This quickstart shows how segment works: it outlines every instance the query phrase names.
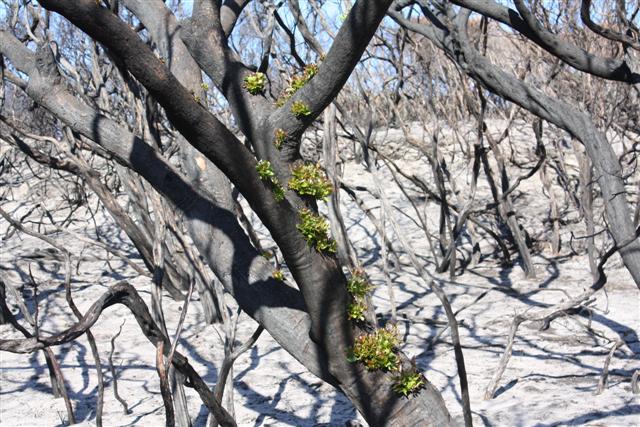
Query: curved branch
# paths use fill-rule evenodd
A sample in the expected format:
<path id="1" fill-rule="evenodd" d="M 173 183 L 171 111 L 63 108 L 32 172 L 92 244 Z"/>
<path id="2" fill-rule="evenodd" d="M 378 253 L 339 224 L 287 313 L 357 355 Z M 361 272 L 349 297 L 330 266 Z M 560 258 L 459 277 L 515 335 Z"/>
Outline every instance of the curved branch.
<path id="1" fill-rule="evenodd" d="M 576 69 L 605 79 L 625 82 L 632 84 L 640 84 L 640 74 L 632 72 L 627 63 L 621 59 L 605 58 L 596 56 L 558 36 L 542 28 L 521 0 L 515 1 L 515 5 L 522 4 L 517 10 L 521 12 L 522 17 L 514 10 L 490 0 L 450 0 L 453 3 L 493 19 L 512 28 L 551 54 L 557 57 L 567 64 Z"/>
<path id="2" fill-rule="evenodd" d="M 635 237 L 620 245 L 613 245 L 602 257 L 597 267 L 597 277 L 591 286 L 575 297 L 555 305 L 532 312 L 518 314 L 514 316 L 507 339 L 506 348 L 502 355 L 497 369 L 495 370 L 491 380 L 485 389 L 484 399 L 488 400 L 493 398 L 501 378 L 511 357 L 515 338 L 519 327 L 523 322 L 542 321 L 544 326 L 559 315 L 563 314 L 574 307 L 582 305 L 586 301 L 598 291 L 604 287 L 607 281 L 607 277 L 604 271 L 604 266 L 610 257 L 614 254 L 621 248 L 630 243 L 640 235 L 640 227 L 635 232 Z"/>
<path id="3" fill-rule="evenodd" d="M 354 5 L 336 36 L 330 49 L 320 66 L 317 75 L 268 118 L 267 130 L 273 132 L 277 127 L 287 132 L 290 138 L 297 139 L 304 131 L 322 112 L 335 98 L 345 84 L 361 57 L 387 11 L 392 1 L 388 0 L 358 0 Z M 292 104 L 297 101 L 305 103 L 311 112 L 309 116 L 299 119 L 295 118 L 290 111 Z"/>
<path id="4" fill-rule="evenodd" d="M 252 96 L 243 88 L 244 78 L 252 72 L 228 46 L 226 38 L 221 21 L 221 12 L 211 1 L 201 1 L 194 3 L 193 17 L 181 22 L 180 37 L 197 63 L 210 78 L 226 99 L 241 130 L 253 144 L 260 139 L 258 133 L 259 124 L 263 116 L 273 110 L 273 105 L 265 96 Z M 152 0 L 161 4 L 162 0 Z"/>
<path id="5" fill-rule="evenodd" d="M 318 55 L 322 56 L 324 53 L 322 47 L 307 25 L 305 20 L 302 14 L 298 0 L 290 0 L 288 3 L 291 11 L 298 25 L 298 28 L 304 39 L 307 43 Z"/>
<path id="6" fill-rule="evenodd" d="M 225 0 L 220 8 L 221 22 L 222 29 L 226 37 L 228 38 L 233 30 L 238 19 L 244 9 L 252 0 Z"/>
<path id="7" fill-rule="evenodd" d="M 634 49 L 640 51 L 640 43 L 631 37 L 606 28 L 596 23 L 591 19 L 590 10 L 592 0 L 582 0 L 580 14 L 582 22 L 593 32 L 603 37 L 613 41 L 622 43 L 629 46 Z"/>
<path id="8" fill-rule="evenodd" d="M 63 375 L 58 362 L 53 352 L 49 347 L 44 350 L 45 359 L 50 371 L 52 386 L 53 396 L 57 397 L 61 396 L 64 401 L 68 416 L 68 420 L 70 424 L 75 424 L 76 420 L 73 412 L 73 408 L 67 392 Z M 27 338 L 32 338 L 33 336 L 30 332 L 19 323 L 9 308 L 6 304 L 5 295 L 5 283 L 0 279 L 0 314 L 17 330 Z"/>
<path id="9" fill-rule="evenodd" d="M 81 336 L 95 324 L 104 310 L 116 304 L 125 305 L 135 317 L 142 332 L 155 347 L 162 342 L 165 357 L 169 354 L 170 344 L 169 339 L 161 331 L 152 318 L 146 305 L 133 286 L 124 281 L 110 287 L 99 299 L 95 301 L 80 320 L 69 328 L 57 334 L 47 337 L 19 339 L 0 339 L 0 350 L 15 353 L 29 353 L 46 348 L 71 342 Z M 208 386 L 190 364 L 185 356 L 175 351 L 172 362 L 173 366 L 187 378 L 186 385 L 195 389 L 200 396 L 203 402 L 221 424 L 227 426 L 236 426 L 235 422 L 225 409 L 218 402 Z"/>

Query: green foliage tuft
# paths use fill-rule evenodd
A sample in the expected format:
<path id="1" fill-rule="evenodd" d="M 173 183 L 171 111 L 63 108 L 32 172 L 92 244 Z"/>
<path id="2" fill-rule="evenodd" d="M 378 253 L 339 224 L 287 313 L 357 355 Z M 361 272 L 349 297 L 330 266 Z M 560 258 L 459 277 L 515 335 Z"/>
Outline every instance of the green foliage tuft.
<path id="1" fill-rule="evenodd" d="M 259 160 L 256 166 L 256 169 L 261 179 L 265 181 L 271 181 L 276 179 L 275 172 L 274 172 L 270 163 L 268 160 Z"/>
<path id="2" fill-rule="evenodd" d="M 273 190 L 274 194 L 274 197 L 277 202 L 282 202 L 285 198 L 285 192 L 282 186 L 278 184 L 274 184 Z"/>
<path id="3" fill-rule="evenodd" d="M 256 166 L 256 169 L 260 177 L 260 179 L 271 184 L 273 189 L 274 194 L 274 198 L 279 202 L 284 200 L 285 195 L 283 187 L 280 184 L 273 170 L 271 163 L 267 160 L 259 160 Z"/>
<path id="4" fill-rule="evenodd" d="M 284 130 L 278 128 L 278 129 L 275 130 L 275 134 L 274 145 L 276 149 L 280 150 L 286 139 L 288 135 L 287 134 Z"/>
<path id="5" fill-rule="evenodd" d="M 306 208 L 302 208 L 299 212 L 301 222 L 297 225 L 297 229 L 302 233 L 305 239 L 310 245 L 315 247 L 319 252 L 336 253 L 336 242 L 328 236 L 329 226 L 328 222 L 323 218 L 315 214 L 310 210 Z"/>
<path id="6" fill-rule="evenodd" d="M 407 397 L 411 394 L 415 394 L 425 386 L 426 380 L 422 374 L 414 370 L 408 371 L 402 371 L 395 379 L 394 383 L 392 387 L 395 392 L 404 396 Z"/>
<path id="7" fill-rule="evenodd" d="M 300 89 L 310 80 L 316 75 L 319 69 L 318 65 L 314 63 L 308 65 L 304 68 L 303 73 L 299 75 L 294 75 L 291 79 L 288 87 L 284 91 L 284 92 L 276 102 L 276 107 L 281 107 Z"/>
<path id="8" fill-rule="evenodd" d="M 314 63 L 310 63 L 312 64 L 307 65 L 304 70 L 304 76 L 307 82 L 313 78 L 318 72 L 319 68 L 318 64 Z"/>
<path id="9" fill-rule="evenodd" d="M 289 98 L 292 96 L 317 74 L 319 68 L 317 64 L 308 64 L 304 69 L 302 74 L 294 76 L 291 80 L 290 85 L 285 91 Z"/>
<path id="10" fill-rule="evenodd" d="M 348 306 L 348 318 L 353 321 L 358 322 L 364 322 L 367 308 L 366 297 L 369 292 L 373 289 L 373 286 L 367 281 L 363 271 L 360 269 L 356 269 L 352 271 L 351 276 L 347 282 L 346 288 L 354 301 Z"/>
<path id="11" fill-rule="evenodd" d="M 252 95 L 258 95 L 263 93 L 265 89 L 266 81 L 266 77 L 264 73 L 256 72 L 248 75 L 244 78 L 244 88 Z"/>
<path id="12" fill-rule="evenodd" d="M 378 329 L 371 333 L 360 335 L 355 341 L 354 346 L 349 357 L 349 361 L 362 363 L 366 369 L 371 371 L 380 370 L 392 371 L 398 369 L 399 359 L 394 350 L 398 344 L 397 331 L 393 328 L 385 328 L 383 329 Z"/>
<path id="13" fill-rule="evenodd" d="M 296 118 L 300 119 L 307 116 L 311 115 L 311 111 L 307 105 L 303 102 L 301 101 L 297 101 L 292 104 L 291 108 L 291 112 L 293 113 Z"/>
<path id="14" fill-rule="evenodd" d="M 355 298 L 363 298 L 374 288 L 366 279 L 363 272 L 357 269 L 352 272 L 351 276 L 347 282 L 347 291 Z"/>
<path id="15" fill-rule="evenodd" d="M 365 322 L 365 315 L 367 308 L 366 304 L 360 300 L 356 299 L 355 301 L 348 306 L 348 318 L 353 321 L 358 322 Z"/>
<path id="16" fill-rule="evenodd" d="M 296 167 L 292 171 L 292 176 L 288 183 L 288 187 L 302 196 L 310 196 L 316 199 L 323 199 L 332 193 L 333 188 L 319 164 L 308 163 L 310 164 L 302 164 Z"/>

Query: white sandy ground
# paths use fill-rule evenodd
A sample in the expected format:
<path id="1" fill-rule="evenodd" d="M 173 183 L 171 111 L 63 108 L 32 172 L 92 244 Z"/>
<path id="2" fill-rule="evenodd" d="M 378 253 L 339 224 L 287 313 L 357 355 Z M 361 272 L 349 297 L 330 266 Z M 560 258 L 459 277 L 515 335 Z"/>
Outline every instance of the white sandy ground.
<path id="1" fill-rule="evenodd" d="M 528 281 L 518 266 L 502 267 L 490 256 L 491 247 L 483 247 L 484 262 L 451 281 L 444 275 L 441 280 L 459 320 L 476 426 L 558 426 L 562 425 L 623 426 L 640 425 L 640 395 L 633 395 L 630 385 L 631 374 L 640 367 L 640 293 L 616 256 L 607 263 L 609 282 L 590 304 L 591 312 L 555 320 L 547 331 L 540 331 L 537 324 L 525 323 L 521 327 L 510 362 L 495 398 L 486 402 L 481 398 L 499 360 L 513 314 L 577 295 L 591 283 L 586 255 L 569 257 L 568 237 L 565 231 L 563 253 L 554 259 L 547 248 L 535 259 L 538 277 Z M 362 421 L 345 398 L 311 375 L 264 332 L 255 347 L 240 357 L 235 366 L 235 409 L 239 426 L 341 426 L 352 419 Z M 128 403 L 132 413 L 126 416 L 113 396 L 111 374 L 105 369 L 105 426 L 163 426 L 164 414 L 154 362 L 154 351 L 125 307 L 109 307 L 92 330 L 98 342 L 102 363 L 106 365 L 110 349 L 109 340 L 124 320 L 125 326 L 116 344 L 115 360 L 120 394 Z M 449 334 L 441 330 L 446 319 L 438 301 L 413 270 L 404 255 L 400 264 L 391 267 L 404 350 L 416 360 L 428 379 L 442 392 L 448 407 L 457 422 L 461 425 L 459 386 Z M 57 426 L 67 420 L 63 402 L 52 397 L 43 354 L 21 355 L 2 352 L 0 356 L 0 426 Z M 75 240 L 59 236 L 75 254 L 85 257 L 73 279 L 74 299 L 83 311 L 110 285 L 124 279 L 135 285 L 148 303 L 150 280 L 139 277 L 121 261 L 109 256 L 109 268 L 105 252 Z M 85 337 L 54 349 L 66 378 L 69 391 L 80 425 L 94 425 L 97 387 L 93 360 Z M 191 303 L 179 348 L 208 383 L 214 385 L 224 350 L 213 325 L 204 325 L 199 303 Z M 30 260 L 34 273 L 39 280 L 41 334 L 57 332 L 74 323 L 64 300 L 62 282 L 64 271 L 60 263 L 53 260 Z M 377 286 L 373 300 L 379 314 L 389 317 L 388 293 L 382 274 L 380 247 L 366 218 L 342 195 L 350 235 L 369 274 Z M 0 273 L 7 284 L 15 287 L 26 282 L 29 260 L 21 258 L 47 245 L 30 237 L 16 234 L 1 243 Z M 541 196 L 538 181 L 524 183 L 532 188 L 517 204 L 526 207 L 527 223 L 541 231 L 549 200 Z M 594 395 L 606 355 L 619 336 L 627 342 L 614 354 L 606 390 L 600 395 Z M 430 255 L 423 234 L 404 216 L 396 215 L 420 255 Z M 186 389 L 194 425 L 204 426 L 207 413 L 194 391 Z M 132 252 L 131 248 L 100 214 L 100 232 L 113 244 Z M 164 307 L 169 330 L 175 330 L 182 304 L 165 297 Z M 370 178 L 352 162 L 344 175 L 346 181 L 372 186 Z M 408 203 L 389 185 L 390 200 L 405 213 L 412 213 Z M 250 318 L 241 319 L 238 336 L 242 341 L 252 333 L 256 325 Z M 21 338 L 10 326 L 0 326 L 2 338 Z M 94 236 L 94 225 L 77 223 L 73 229 Z M 406 165 L 416 171 L 427 170 L 425 164 L 407 160 Z M 13 213 L 25 211 L 26 206 L 6 205 Z M 378 205 L 374 198 L 362 194 L 372 208 Z M 0 221 L 0 232 L 4 236 L 8 223 Z M 30 286 L 24 289 L 31 310 Z"/>

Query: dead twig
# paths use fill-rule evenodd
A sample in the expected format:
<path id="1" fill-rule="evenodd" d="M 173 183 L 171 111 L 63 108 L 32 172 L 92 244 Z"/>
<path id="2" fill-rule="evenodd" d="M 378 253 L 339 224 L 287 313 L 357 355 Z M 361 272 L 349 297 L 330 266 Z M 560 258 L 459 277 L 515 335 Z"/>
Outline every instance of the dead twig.
<path id="1" fill-rule="evenodd" d="M 190 278 L 190 285 L 187 297 L 184 302 L 176 331 L 174 337 L 172 341 L 171 349 L 167 358 L 166 364 L 167 368 L 171 365 L 171 362 L 177 346 L 183 328 L 184 322 L 189 305 L 192 295 L 194 287 L 195 282 L 195 278 Z"/>
<path id="2" fill-rule="evenodd" d="M 160 388 L 164 406 L 165 408 L 165 424 L 167 427 L 171 427 L 175 426 L 175 415 L 173 405 L 173 401 L 170 384 L 168 376 L 168 370 L 164 361 L 164 341 L 158 341 L 156 349 L 156 368 L 160 381 Z"/>
<path id="3" fill-rule="evenodd" d="M 126 318 L 120 326 L 118 332 L 110 339 L 111 348 L 108 360 L 109 362 L 110 371 L 112 376 L 113 388 L 114 396 L 122 405 L 124 410 L 124 414 L 129 414 L 130 412 L 127 402 L 120 396 L 118 392 L 117 375 L 114 366 L 113 361 L 113 357 L 115 349 L 115 341 L 119 336 L 126 321 Z"/>
<path id="4" fill-rule="evenodd" d="M 605 360 L 603 368 L 602 373 L 599 380 L 597 389 L 595 393 L 597 395 L 601 394 L 605 390 L 609 372 L 610 363 L 617 349 L 622 346 L 626 342 L 620 338 L 614 344 Z"/>

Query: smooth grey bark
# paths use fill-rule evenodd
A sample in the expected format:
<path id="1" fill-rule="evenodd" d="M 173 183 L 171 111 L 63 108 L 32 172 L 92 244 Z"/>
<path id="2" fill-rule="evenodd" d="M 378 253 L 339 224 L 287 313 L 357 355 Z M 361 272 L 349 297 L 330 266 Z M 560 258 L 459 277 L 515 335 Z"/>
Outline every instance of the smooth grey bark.
<path id="1" fill-rule="evenodd" d="M 7 307 L 6 302 L 6 295 L 4 282 L 0 279 L 0 326 L 10 322 L 9 321 L 11 313 L 8 309 L 4 309 L 4 307 Z"/>
<path id="2" fill-rule="evenodd" d="M 266 147 L 261 147 L 256 143 L 260 140 L 261 124 L 262 118 L 274 109 L 273 103 L 263 95 L 253 96 L 243 89 L 244 78 L 252 72 L 228 46 L 221 16 L 221 11 L 214 7 L 214 3 L 209 1 L 196 1 L 194 5 L 192 17 L 180 23 L 179 37 L 187 48 L 199 66 L 209 77 L 228 102 L 232 113 L 240 129 L 261 158 L 266 158 L 265 151 Z M 166 21 L 176 26 L 176 18 L 166 7 L 164 11 Z M 268 86 L 265 91 L 269 90 Z"/>
<path id="3" fill-rule="evenodd" d="M 161 104 L 174 125 L 195 147 L 209 158 L 230 178 L 262 220 L 279 246 L 303 294 L 311 321 L 312 339 L 326 352 L 328 372 L 340 380 L 340 387 L 350 399 L 372 424 L 414 422 L 407 415 L 419 408 L 430 408 L 429 419 L 445 424 L 449 423 L 449 416 L 439 395 L 431 387 L 406 403 L 391 391 L 392 379 L 390 375 L 378 372 L 368 373 L 362 366 L 350 364 L 344 356 L 352 342 L 352 331 L 346 315 L 347 296 L 345 287 L 346 279 L 333 260 L 310 249 L 295 228 L 297 213 L 286 201 L 276 204 L 268 186 L 261 188 L 255 168 L 255 160 L 222 124 L 198 106 L 194 108 L 194 100 L 162 66 L 146 46 L 127 34 L 132 31 L 115 18 L 90 2 L 82 0 L 81 4 L 66 2 L 44 2 L 46 7 L 60 12 L 89 34 L 103 43 L 122 59 L 125 65 Z M 357 40 L 354 32 L 361 20 L 371 24 L 368 28 L 372 35 L 386 9 L 385 2 L 367 3 L 360 1 L 352 9 L 345 34 L 352 40 Z M 329 89 L 337 91 L 339 87 L 329 85 Z M 354 57 L 354 53 L 349 51 L 347 58 Z M 334 57 L 339 57 L 341 51 L 336 51 Z M 360 42 L 361 51 L 366 47 Z"/>
<path id="4" fill-rule="evenodd" d="M 568 132 L 582 142 L 594 166 L 594 178 L 598 183 L 602 191 L 609 230 L 618 246 L 632 241 L 619 249 L 625 265 L 631 274 L 636 284 L 640 289 L 640 239 L 634 238 L 635 230 L 631 217 L 631 210 L 626 198 L 626 190 L 619 161 L 603 133 L 597 128 L 586 114 L 575 110 L 572 106 L 547 96 L 540 91 L 527 85 L 513 76 L 498 69 L 474 50 L 465 39 L 461 44 L 464 52 L 464 60 L 469 60 L 468 66 L 464 67 L 471 77 L 475 78 L 492 91 L 517 104 L 543 119 L 552 123 Z"/>
<path id="5" fill-rule="evenodd" d="M 582 0 L 580 14 L 582 22 L 593 32 L 603 37 L 629 46 L 636 50 L 640 51 L 640 43 L 629 34 L 625 34 L 619 33 L 604 27 L 596 23 L 591 19 L 590 10 L 592 4 L 592 0 Z M 618 9 L 619 13 L 625 13 L 625 2 L 618 0 Z M 624 17 L 625 24 L 630 28 L 630 23 Z"/>

